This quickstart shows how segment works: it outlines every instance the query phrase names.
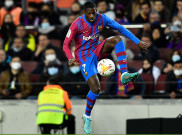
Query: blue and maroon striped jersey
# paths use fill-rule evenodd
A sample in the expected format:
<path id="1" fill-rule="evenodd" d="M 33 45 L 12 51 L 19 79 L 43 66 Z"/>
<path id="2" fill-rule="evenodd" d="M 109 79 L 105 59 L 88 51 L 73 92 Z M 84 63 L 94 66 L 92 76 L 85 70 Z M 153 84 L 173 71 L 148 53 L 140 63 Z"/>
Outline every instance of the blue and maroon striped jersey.
<path id="1" fill-rule="evenodd" d="M 98 44 L 100 43 L 99 40 L 99 35 L 102 29 L 106 26 L 107 26 L 119 31 L 122 34 L 130 39 L 135 43 L 137 44 L 141 41 L 129 31 L 121 25 L 115 21 L 106 16 L 106 15 L 97 13 L 95 22 L 91 23 L 86 20 L 85 15 L 83 15 L 77 18 L 72 24 L 69 29 L 64 42 L 63 45 L 63 49 L 68 59 L 74 58 L 73 57 L 70 48 L 70 47 L 72 40 L 75 40 L 75 46 L 76 48 L 75 53 L 75 57 L 77 61 L 81 64 L 94 54 Z"/>

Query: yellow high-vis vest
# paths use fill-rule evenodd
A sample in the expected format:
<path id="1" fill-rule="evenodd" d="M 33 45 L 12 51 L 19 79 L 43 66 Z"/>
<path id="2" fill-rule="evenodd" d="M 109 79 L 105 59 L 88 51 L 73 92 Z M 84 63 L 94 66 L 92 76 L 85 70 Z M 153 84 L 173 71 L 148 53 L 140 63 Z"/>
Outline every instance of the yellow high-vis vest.
<path id="1" fill-rule="evenodd" d="M 63 122 L 65 111 L 64 113 L 63 108 L 65 104 L 63 97 L 63 90 L 56 88 L 51 88 L 41 92 L 40 93 L 38 97 L 39 106 L 37 116 L 37 122 L 36 120 L 37 125 L 42 124 L 62 124 Z"/>

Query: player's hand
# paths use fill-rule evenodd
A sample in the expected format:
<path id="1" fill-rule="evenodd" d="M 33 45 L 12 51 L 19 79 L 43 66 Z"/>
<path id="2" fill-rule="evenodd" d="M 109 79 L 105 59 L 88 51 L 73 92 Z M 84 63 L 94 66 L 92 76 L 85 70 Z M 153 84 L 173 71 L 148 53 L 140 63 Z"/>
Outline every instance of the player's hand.
<path id="1" fill-rule="evenodd" d="M 70 59 L 68 63 L 70 67 L 71 66 L 75 66 L 79 64 L 78 63 L 75 58 L 71 58 L 73 59 Z"/>
<path id="2" fill-rule="evenodd" d="M 139 48 L 146 52 L 147 52 L 147 43 L 142 41 L 140 41 L 139 45 L 138 43 Z"/>

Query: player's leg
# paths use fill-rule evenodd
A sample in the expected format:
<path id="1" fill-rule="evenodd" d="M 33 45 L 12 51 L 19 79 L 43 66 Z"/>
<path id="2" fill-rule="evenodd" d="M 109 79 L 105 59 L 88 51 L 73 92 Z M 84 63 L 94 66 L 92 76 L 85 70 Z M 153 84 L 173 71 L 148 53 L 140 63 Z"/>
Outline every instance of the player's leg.
<path id="1" fill-rule="evenodd" d="M 86 101 L 87 99 L 85 114 L 83 115 L 84 125 L 84 131 L 88 134 L 92 133 L 91 132 L 91 112 L 94 105 L 98 96 L 99 96 L 100 88 L 100 84 L 97 74 L 96 74 L 92 76 L 88 79 L 88 85 L 89 83 L 90 90 L 87 96 Z"/>
<path id="2" fill-rule="evenodd" d="M 139 74 L 138 73 L 134 73 L 130 74 L 127 72 L 127 61 L 125 47 L 123 40 L 122 42 L 122 37 L 120 36 L 115 36 L 108 38 L 103 47 L 101 51 L 101 53 L 111 53 L 115 48 L 116 55 L 118 59 L 118 62 L 120 66 L 120 70 L 122 75 L 121 80 L 122 78 L 122 83 L 125 84 L 126 84 L 130 81 L 134 81 L 138 78 Z"/>

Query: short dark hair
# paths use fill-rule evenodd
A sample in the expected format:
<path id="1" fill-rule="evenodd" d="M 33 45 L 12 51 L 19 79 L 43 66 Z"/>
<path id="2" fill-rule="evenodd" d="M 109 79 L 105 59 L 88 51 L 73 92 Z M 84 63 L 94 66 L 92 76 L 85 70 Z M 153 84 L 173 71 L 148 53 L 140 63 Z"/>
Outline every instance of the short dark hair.
<path id="1" fill-rule="evenodd" d="M 48 35 L 46 34 L 39 34 L 38 37 L 43 36 L 47 37 L 47 39 L 50 39 Z"/>
<path id="2" fill-rule="evenodd" d="M 89 8 L 96 8 L 96 4 L 95 3 L 91 1 L 88 1 L 84 4 L 83 9 L 85 10 Z"/>
<path id="3" fill-rule="evenodd" d="M 16 31 L 18 27 L 24 27 L 25 29 L 25 25 L 21 24 L 20 24 L 16 26 Z"/>
<path id="4" fill-rule="evenodd" d="M 142 37 L 147 37 L 151 40 L 152 39 L 150 34 L 146 33 L 143 33 Z"/>
<path id="5" fill-rule="evenodd" d="M 59 85 L 59 79 L 56 77 L 51 77 L 48 81 L 49 85 Z"/>
<path id="6" fill-rule="evenodd" d="M 180 58 L 180 60 L 173 62 L 172 63 L 173 67 L 175 64 L 182 64 L 182 60 Z"/>
<path id="7" fill-rule="evenodd" d="M 141 3 L 140 6 L 141 7 L 143 5 L 149 5 L 147 6 L 151 8 L 151 6 L 150 2 L 146 1 L 145 1 Z"/>
<path id="8" fill-rule="evenodd" d="M 15 36 L 17 37 L 14 37 L 13 41 L 14 43 L 15 39 L 21 39 L 22 43 L 25 44 L 25 42 L 23 38 L 19 37 Z"/>
<path id="9" fill-rule="evenodd" d="M 11 59 L 12 62 L 12 59 L 17 58 L 19 58 L 21 61 L 21 57 L 20 56 L 16 54 L 17 55 L 12 56 Z"/>

